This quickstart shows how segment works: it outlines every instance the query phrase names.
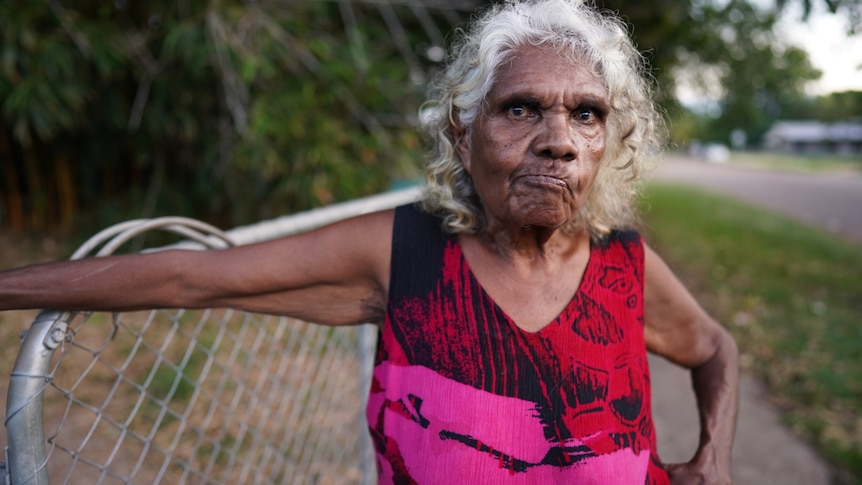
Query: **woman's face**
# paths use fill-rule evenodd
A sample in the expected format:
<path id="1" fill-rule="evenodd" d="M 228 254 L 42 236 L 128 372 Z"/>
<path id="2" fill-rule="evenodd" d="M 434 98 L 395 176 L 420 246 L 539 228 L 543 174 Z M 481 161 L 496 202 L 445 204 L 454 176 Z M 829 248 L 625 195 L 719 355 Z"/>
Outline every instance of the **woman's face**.
<path id="1" fill-rule="evenodd" d="M 504 63 L 499 69 L 496 82 L 474 123 L 459 134 L 456 146 L 463 165 L 472 178 L 474 186 L 482 202 L 489 227 L 496 224 L 558 228 L 573 220 L 585 201 L 596 175 L 605 150 L 606 121 L 610 111 L 610 104 L 606 90 L 601 80 L 582 65 L 568 61 L 548 48 L 530 46 L 520 48 L 508 63 Z"/>

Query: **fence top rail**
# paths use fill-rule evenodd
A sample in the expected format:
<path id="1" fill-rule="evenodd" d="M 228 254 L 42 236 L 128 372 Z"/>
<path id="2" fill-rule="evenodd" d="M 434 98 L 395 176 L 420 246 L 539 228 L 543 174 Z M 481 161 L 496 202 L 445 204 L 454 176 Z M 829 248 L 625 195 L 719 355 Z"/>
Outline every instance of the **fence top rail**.
<path id="1" fill-rule="evenodd" d="M 423 193 L 423 187 L 415 186 L 404 189 L 383 193 L 280 217 L 245 226 L 238 227 L 224 232 L 235 245 L 243 245 L 273 239 L 278 237 L 301 233 L 339 221 L 360 215 L 388 209 L 418 201 Z M 170 247 L 175 248 L 199 249 L 204 247 L 200 242 L 186 241 Z"/>

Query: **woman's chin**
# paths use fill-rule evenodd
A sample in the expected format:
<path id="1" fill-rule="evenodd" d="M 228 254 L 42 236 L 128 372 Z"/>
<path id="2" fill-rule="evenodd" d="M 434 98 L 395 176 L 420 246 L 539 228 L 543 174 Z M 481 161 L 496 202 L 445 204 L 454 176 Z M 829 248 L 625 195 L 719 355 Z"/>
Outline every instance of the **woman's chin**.
<path id="1" fill-rule="evenodd" d="M 574 215 L 568 211 L 555 211 L 545 210 L 543 211 L 532 211 L 519 219 L 520 225 L 538 228 L 559 229 L 574 221 Z"/>
<path id="2" fill-rule="evenodd" d="M 571 199 L 565 199 L 556 194 L 550 194 L 546 191 L 538 194 L 545 197 L 537 197 L 535 193 L 530 197 L 521 197 L 513 199 L 516 204 L 510 204 L 508 212 L 511 221 L 523 226 L 530 226 L 554 229 L 566 226 L 577 217 L 578 209 L 577 204 Z"/>

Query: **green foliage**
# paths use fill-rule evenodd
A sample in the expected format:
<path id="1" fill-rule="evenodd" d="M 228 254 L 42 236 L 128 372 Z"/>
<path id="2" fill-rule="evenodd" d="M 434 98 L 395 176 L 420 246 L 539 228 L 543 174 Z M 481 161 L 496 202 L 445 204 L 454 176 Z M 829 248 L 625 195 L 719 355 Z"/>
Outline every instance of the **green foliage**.
<path id="1" fill-rule="evenodd" d="M 0 160 L 0 225 L 19 230 L 84 224 L 84 233 L 124 218 L 162 214 L 187 215 L 230 226 L 384 190 L 391 180 L 415 173 L 421 151 L 414 127 L 407 123 L 422 102 L 422 83 L 413 81 L 432 64 L 416 53 L 431 44 L 428 27 L 409 8 L 320 2 L 289 4 L 278 2 L 241 3 L 188 1 L 135 3 L 80 2 L 66 8 L 58 2 L 13 2 L 0 5 L 0 73 Z M 394 16 L 404 27 L 404 36 L 395 43 L 384 14 Z M 449 21 L 426 11 L 426 18 L 442 30 Z M 66 178 L 44 176 L 64 171 Z"/>
<path id="2" fill-rule="evenodd" d="M 720 117 L 710 113 L 697 112 L 683 107 L 676 107 L 668 112 L 670 123 L 670 140 L 673 148 L 683 147 L 694 140 L 718 141 L 724 143 L 728 142 L 730 132 L 740 126 L 754 126 L 753 120 L 757 120 L 757 129 L 747 132 L 759 137 L 775 120 L 810 120 L 831 123 L 858 120 L 862 111 L 862 91 L 845 91 L 814 97 L 807 97 L 790 93 L 772 104 L 772 109 L 768 111 L 759 111 L 742 103 L 739 110 L 735 111 L 729 109 L 720 111 Z M 747 113 L 751 117 L 741 121 L 736 117 Z M 749 140 L 749 147 L 756 147 L 758 139 Z"/>
<path id="3" fill-rule="evenodd" d="M 862 404 L 862 356 L 858 344 L 862 339 L 862 309 L 858 281 L 862 266 L 862 254 L 857 246 L 827 234 L 730 199 L 679 186 L 655 184 L 649 188 L 645 202 L 646 240 L 659 251 L 708 311 L 729 328 L 740 344 L 742 365 L 766 379 L 771 395 L 782 404 L 794 429 L 811 439 L 828 458 L 852 475 L 862 479 L 862 424 L 856 416 Z"/>
<path id="4" fill-rule="evenodd" d="M 801 19 L 807 19 L 810 15 L 816 4 L 822 4 L 830 13 L 841 15 L 848 19 L 848 33 L 853 34 L 857 34 L 862 33 L 862 4 L 857 0 L 775 0 L 775 3 L 779 10 L 785 9 L 792 4 L 797 3 L 801 5 L 803 14 Z"/>
<path id="5" fill-rule="evenodd" d="M 862 91 L 846 91 L 832 93 L 812 98 L 801 99 L 787 105 L 782 116 L 787 119 L 808 120 L 817 120 L 827 122 L 839 122 L 862 117 Z"/>
<path id="6" fill-rule="evenodd" d="M 746 132 L 748 140 L 755 143 L 781 114 L 784 107 L 803 98 L 805 84 L 819 77 L 820 73 L 810 65 L 806 52 L 777 38 L 774 27 L 780 11 L 760 2 L 733 0 L 723 2 L 656 0 L 648 2 L 628 2 L 617 0 L 602 0 L 603 5 L 622 14 L 633 26 L 633 33 L 640 47 L 651 61 L 654 75 L 660 88 L 659 98 L 671 121 L 674 141 L 690 141 L 695 138 L 727 143 L 731 131 L 740 129 Z M 717 103 L 702 117 L 689 112 L 676 101 L 677 89 L 680 85 L 706 92 Z M 694 137 L 694 131 L 702 132 Z"/>
<path id="7" fill-rule="evenodd" d="M 668 111 L 669 124 L 668 128 L 669 132 L 669 143 L 671 149 L 678 149 L 683 148 L 694 140 L 701 140 L 708 139 L 711 129 L 712 118 L 710 116 L 698 113 L 681 106 L 678 106 Z"/>

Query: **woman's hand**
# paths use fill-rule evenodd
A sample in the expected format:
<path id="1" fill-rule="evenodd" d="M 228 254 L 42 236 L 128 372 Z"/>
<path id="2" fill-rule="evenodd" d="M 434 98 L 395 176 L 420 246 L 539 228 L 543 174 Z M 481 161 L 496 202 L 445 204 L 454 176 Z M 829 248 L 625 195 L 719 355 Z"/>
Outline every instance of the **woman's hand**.
<path id="1" fill-rule="evenodd" d="M 690 461 L 692 462 L 676 464 L 669 464 L 664 467 L 667 471 L 672 485 L 730 485 L 732 482 L 729 469 L 722 469 L 714 463 L 706 463 L 695 460 Z"/>

